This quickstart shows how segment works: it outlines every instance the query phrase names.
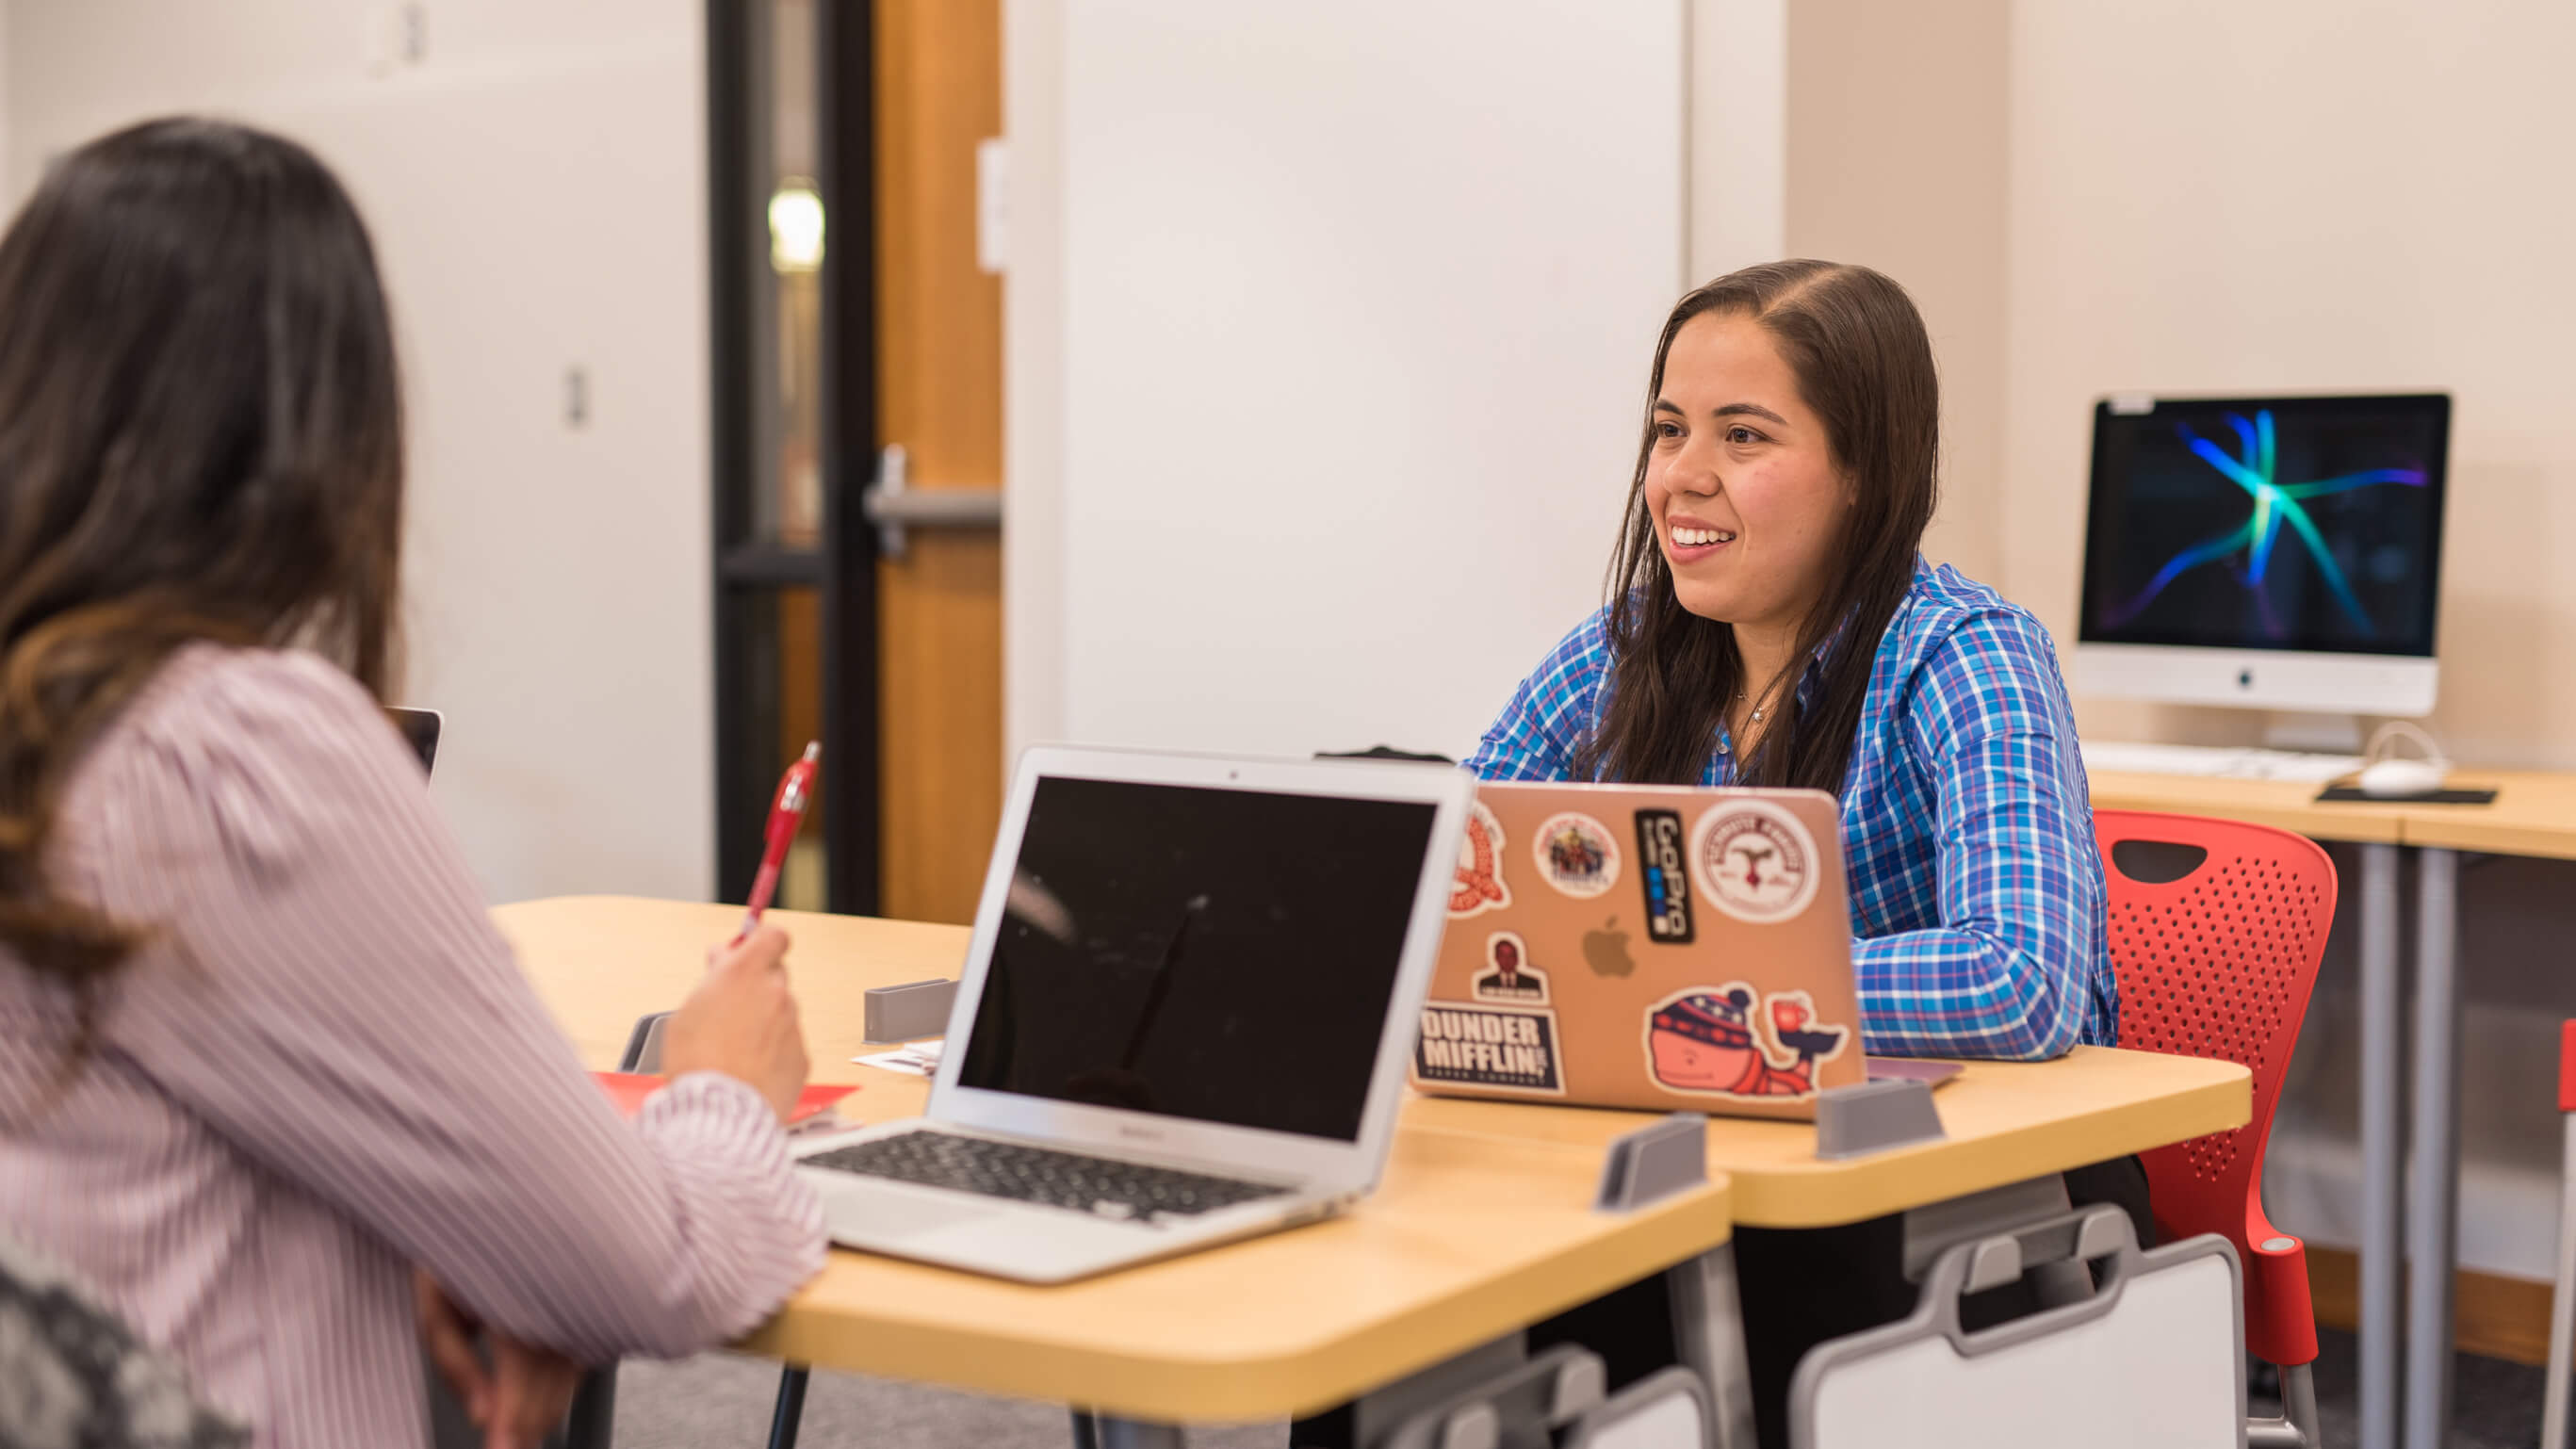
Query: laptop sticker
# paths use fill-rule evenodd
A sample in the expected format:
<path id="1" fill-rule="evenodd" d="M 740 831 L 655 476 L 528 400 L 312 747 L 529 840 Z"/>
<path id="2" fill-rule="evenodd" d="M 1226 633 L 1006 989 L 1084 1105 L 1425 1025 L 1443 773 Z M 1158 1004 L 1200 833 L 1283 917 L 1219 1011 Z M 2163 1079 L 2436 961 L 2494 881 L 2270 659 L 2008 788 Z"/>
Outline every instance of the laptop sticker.
<path id="1" fill-rule="evenodd" d="M 1487 806 L 1480 802 L 1473 804 L 1461 844 L 1448 911 L 1452 918 L 1467 917 L 1511 904 L 1511 895 L 1500 873 L 1505 841 L 1499 820 Z"/>
<path id="2" fill-rule="evenodd" d="M 1597 977 L 1624 977 L 1633 973 L 1637 964 L 1629 949 L 1629 933 L 1620 929 L 1614 915 L 1606 920 L 1602 928 L 1585 932 L 1581 942 L 1581 952 L 1587 966 Z"/>
<path id="3" fill-rule="evenodd" d="M 1650 940 L 1665 944 L 1691 944 L 1695 938 L 1687 865 L 1687 835 L 1679 812 L 1667 809 L 1640 809 L 1634 813 L 1647 932 Z"/>
<path id="4" fill-rule="evenodd" d="M 1435 1002 L 1425 1005 L 1413 1068 L 1417 1083 L 1443 1083 L 1538 1095 L 1563 1096 L 1565 1088 L 1560 1067 L 1555 1013 L 1545 1008 Z"/>
<path id="5" fill-rule="evenodd" d="M 1839 1055 L 1851 1037 L 1850 1027 L 1817 1025 L 1811 997 L 1804 991 L 1777 992 L 1762 1001 L 1766 1011 L 1757 1017 L 1755 991 L 1741 982 L 1722 986 L 1686 988 L 1648 1009 L 1645 1038 L 1648 1071 L 1659 1087 L 1678 1092 L 1751 1099 L 1799 1098 L 1814 1095 L 1817 1064 Z"/>
<path id="6" fill-rule="evenodd" d="M 1489 936 L 1487 944 L 1488 968 L 1474 976 L 1471 985 L 1473 995 L 1480 1000 L 1496 1000 L 1545 1005 L 1548 999 L 1547 973 L 1530 964 L 1526 945 L 1517 933 L 1499 930 Z"/>
<path id="7" fill-rule="evenodd" d="M 1616 883 L 1621 865 L 1618 843 L 1605 826 L 1591 816 L 1569 812 L 1550 817 L 1540 828 L 1532 843 L 1534 860 L 1541 876 L 1560 892 L 1580 899 L 1604 895 Z"/>
<path id="8" fill-rule="evenodd" d="M 1694 829 L 1690 863 L 1698 887 L 1714 906 L 1738 920 L 1758 926 L 1792 920 L 1806 909 L 1817 893 L 1820 873 L 1816 844 L 1808 828 L 1784 807 L 1761 798 L 1739 798 L 1715 806 L 1701 816 Z"/>

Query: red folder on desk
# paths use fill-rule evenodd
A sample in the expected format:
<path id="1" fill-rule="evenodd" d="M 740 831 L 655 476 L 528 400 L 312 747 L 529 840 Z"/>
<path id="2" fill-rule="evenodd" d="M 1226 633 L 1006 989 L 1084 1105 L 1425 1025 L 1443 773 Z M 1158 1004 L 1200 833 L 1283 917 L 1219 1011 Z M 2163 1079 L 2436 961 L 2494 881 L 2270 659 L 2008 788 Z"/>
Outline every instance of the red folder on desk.
<path id="1" fill-rule="evenodd" d="M 622 1115 L 632 1118 L 638 1114 L 647 1098 L 669 1082 L 664 1075 L 600 1071 L 592 1074 Z M 816 1084 L 804 1089 L 788 1122 L 791 1126 L 801 1124 L 833 1108 L 843 1098 L 858 1090 L 856 1086 Z"/>

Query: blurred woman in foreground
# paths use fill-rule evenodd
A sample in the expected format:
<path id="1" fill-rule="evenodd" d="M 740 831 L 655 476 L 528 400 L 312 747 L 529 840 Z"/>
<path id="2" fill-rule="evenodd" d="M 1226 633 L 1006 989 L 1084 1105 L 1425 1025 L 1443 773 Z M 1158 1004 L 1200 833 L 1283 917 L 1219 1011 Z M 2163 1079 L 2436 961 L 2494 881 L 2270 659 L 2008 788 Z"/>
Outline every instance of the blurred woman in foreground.
<path id="1" fill-rule="evenodd" d="M 807 1070 L 778 932 L 727 951 L 669 1027 L 665 1064 L 675 1079 L 632 1124 L 618 1119 L 520 974 L 380 697 L 394 671 L 404 448 L 391 332 L 367 233 L 339 184 L 300 146 L 231 125 L 170 119 L 112 134 L 62 159 L 0 242 L 0 1224 L 73 1268 L 147 1340 L 176 1352 L 211 1403 L 250 1422 L 262 1446 L 424 1443 L 418 1332 L 496 1444 L 531 1443 L 559 1417 L 578 1363 L 694 1352 L 747 1332 L 821 1265 L 819 1205 L 791 1175 L 780 1122 Z M 476 1322 L 495 1336 L 490 1371 L 464 1345 Z"/>

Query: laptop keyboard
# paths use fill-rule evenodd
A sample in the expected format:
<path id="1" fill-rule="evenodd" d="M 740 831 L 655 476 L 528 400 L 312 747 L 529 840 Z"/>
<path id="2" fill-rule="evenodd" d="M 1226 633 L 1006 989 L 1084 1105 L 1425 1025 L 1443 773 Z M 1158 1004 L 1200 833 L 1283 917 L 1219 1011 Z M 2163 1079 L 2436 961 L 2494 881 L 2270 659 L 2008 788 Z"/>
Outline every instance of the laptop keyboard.
<path id="1" fill-rule="evenodd" d="M 943 1132 L 916 1131 L 858 1143 L 801 1159 L 804 1165 L 1115 1217 L 1193 1215 L 1286 1192 L 1286 1188 Z"/>

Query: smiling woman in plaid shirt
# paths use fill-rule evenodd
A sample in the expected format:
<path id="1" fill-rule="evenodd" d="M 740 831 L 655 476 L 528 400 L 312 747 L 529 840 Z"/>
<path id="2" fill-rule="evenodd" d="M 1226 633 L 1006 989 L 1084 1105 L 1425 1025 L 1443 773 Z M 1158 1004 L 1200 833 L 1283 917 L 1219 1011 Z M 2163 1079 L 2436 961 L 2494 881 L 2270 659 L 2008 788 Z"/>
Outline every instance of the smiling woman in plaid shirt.
<path id="1" fill-rule="evenodd" d="M 2039 1060 L 2116 1036 L 2116 986 L 2105 943 L 2104 886 L 2072 716 L 2048 634 L 2028 612 L 1918 552 L 1936 501 L 1938 389 L 1930 341 L 1902 288 L 1868 268 L 1787 260 L 1731 274 L 1685 295 L 1662 329 L 1609 604 L 1581 623 L 1519 687 L 1468 764 L 1480 777 L 1815 787 L 1840 797 L 1856 936 L 1852 945 L 1869 1051 Z M 1737 1249 L 1761 1441 L 1784 1443 L 1786 1380 L 1808 1345 L 1910 1312 L 1914 1291 L 1900 1273 L 1901 1224 L 1893 1217 L 1824 1232 L 1737 1231 Z M 1573 1338 L 1603 1351 L 1621 1380 L 1671 1361 L 1660 1281 L 1652 1280 L 1533 1331 L 1533 1342 Z M 2072 1199 L 2125 1205 L 2149 1242 L 2143 1170 L 2127 1159 L 2067 1175 Z"/>
<path id="2" fill-rule="evenodd" d="M 2072 717 L 2048 634 L 2029 613 L 1918 551 L 1936 499 L 1938 381 L 1919 314 L 1897 284 L 1867 268 L 1791 260 L 1738 272 L 1689 293 L 1671 313 L 1658 347 L 1611 602 L 1577 627 L 1518 689 L 1468 765 L 1483 778 L 1806 786 L 1840 796 L 1856 933 L 1854 950 L 1868 1050 L 1879 1053 L 2038 1059 L 2115 1039 L 2116 995 L 2104 934 L 2104 888 Z"/>

